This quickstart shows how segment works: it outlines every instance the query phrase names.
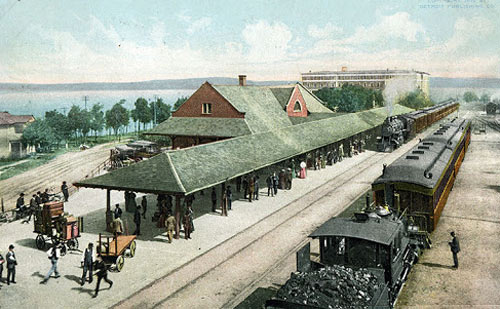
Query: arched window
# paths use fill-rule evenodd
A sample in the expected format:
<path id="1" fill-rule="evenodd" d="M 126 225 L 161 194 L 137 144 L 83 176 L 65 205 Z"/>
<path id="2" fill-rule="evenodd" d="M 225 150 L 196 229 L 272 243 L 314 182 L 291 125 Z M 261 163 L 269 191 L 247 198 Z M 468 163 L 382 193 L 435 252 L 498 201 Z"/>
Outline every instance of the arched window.
<path id="1" fill-rule="evenodd" d="M 298 101 L 296 101 L 294 107 L 294 112 L 300 112 L 302 111 L 302 107 L 300 102 Z"/>

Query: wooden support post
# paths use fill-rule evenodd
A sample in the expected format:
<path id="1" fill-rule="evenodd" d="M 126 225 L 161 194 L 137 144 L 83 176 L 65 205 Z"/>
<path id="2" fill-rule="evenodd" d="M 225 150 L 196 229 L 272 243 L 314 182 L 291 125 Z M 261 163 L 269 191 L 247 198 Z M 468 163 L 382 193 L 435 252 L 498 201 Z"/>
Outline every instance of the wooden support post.
<path id="1" fill-rule="evenodd" d="M 112 228 L 111 224 L 113 220 L 113 215 L 111 210 L 110 191 L 112 190 L 108 189 L 107 188 L 106 197 L 106 231 L 111 232 L 112 232 Z"/>
<path id="2" fill-rule="evenodd" d="M 181 196 L 177 195 L 175 197 L 176 201 L 175 202 L 175 215 L 176 223 L 175 230 L 175 234 L 174 238 L 177 239 L 179 238 L 180 230 L 180 216 L 181 200 Z"/>

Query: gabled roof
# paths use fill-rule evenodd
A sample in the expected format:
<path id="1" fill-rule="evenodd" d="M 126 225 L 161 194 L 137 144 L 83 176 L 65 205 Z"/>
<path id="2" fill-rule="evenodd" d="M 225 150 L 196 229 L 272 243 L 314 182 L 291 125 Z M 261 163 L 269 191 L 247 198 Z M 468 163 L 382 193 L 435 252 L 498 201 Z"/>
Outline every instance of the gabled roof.
<path id="1" fill-rule="evenodd" d="M 245 118 L 252 133 L 264 132 L 292 125 L 291 121 L 288 118 L 287 114 L 283 112 L 278 101 L 269 87 L 251 86 L 227 85 L 212 85 L 212 87 L 240 112 L 245 113 Z"/>
<path id="2" fill-rule="evenodd" d="M 291 125 L 261 133 L 246 135 L 221 141 L 163 153 L 152 158 L 111 172 L 107 174 L 78 182 L 77 186 L 106 189 L 127 190 L 149 193 L 188 194 L 207 188 L 248 173 L 322 147 L 370 129 L 383 123 L 386 117 L 386 111 L 384 107 L 363 112 L 346 114 L 341 116 L 295 125 Z M 411 111 L 411 109 L 397 105 L 393 108 L 395 115 Z"/>
<path id="3" fill-rule="evenodd" d="M 4 125 L 20 123 L 25 123 L 34 120 L 34 117 L 31 115 L 11 115 L 10 113 L 6 112 L 0 112 L 0 125 Z"/>
<path id="4" fill-rule="evenodd" d="M 324 105 L 323 101 L 321 100 L 316 96 L 308 89 L 300 83 L 297 83 L 299 89 L 306 103 L 307 109 L 309 113 L 333 113 L 331 114 L 335 113 L 332 111 Z"/>
<path id="5" fill-rule="evenodd" d="M 153 129 L 145 134 L 150 135 L 167 135 L 190 136 L 222 137 L 234 137 L 252 133 L 251 132 L 247 122 L 244 118 L 223 118 L 201 117 L 172 117 L 161 123 Z"/>
<path id="6" fill-rule="evenodd" d="M 292 86 L 288 87 L 274 87 L 270 88 L 276 98 L 280 104 L 283 109 L 285 109 L 292 94 L 294 88 L 295 87 Z"/>

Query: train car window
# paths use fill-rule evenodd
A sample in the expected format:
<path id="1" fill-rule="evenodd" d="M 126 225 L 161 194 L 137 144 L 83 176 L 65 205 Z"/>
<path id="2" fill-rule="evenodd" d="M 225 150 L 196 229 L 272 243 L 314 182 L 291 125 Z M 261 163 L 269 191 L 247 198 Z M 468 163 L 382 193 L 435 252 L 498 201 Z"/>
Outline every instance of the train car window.
<path id="1" fill-rule="evenodd" d="M 349 244 L 348 253 L 347 253 L 349 264 L 356 267 L 377 267 L 377 244 L 363 239 L 349 238 Z"/>

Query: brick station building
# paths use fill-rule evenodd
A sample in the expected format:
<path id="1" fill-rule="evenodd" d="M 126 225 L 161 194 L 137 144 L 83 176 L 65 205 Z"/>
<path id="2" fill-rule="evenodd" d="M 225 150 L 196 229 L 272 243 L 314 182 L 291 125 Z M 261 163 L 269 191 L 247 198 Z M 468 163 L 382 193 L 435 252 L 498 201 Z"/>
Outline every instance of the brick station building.
<path id="1" fill-rule="evenodd" d="M 336 114 L 324 106 L 322 101 L 309 90 L 301 84 L 271 87 L 246 85 L 246 76 L 239 75 L 239 85 L 214 85 L 206 82 L 183 104 L 173 113 L 171 117 L 146 134 L 167 136 L 171 137 L 173 149 L 193 146 L 239 136 L 265 132 L 309 121 L 332 117 Z"/>

